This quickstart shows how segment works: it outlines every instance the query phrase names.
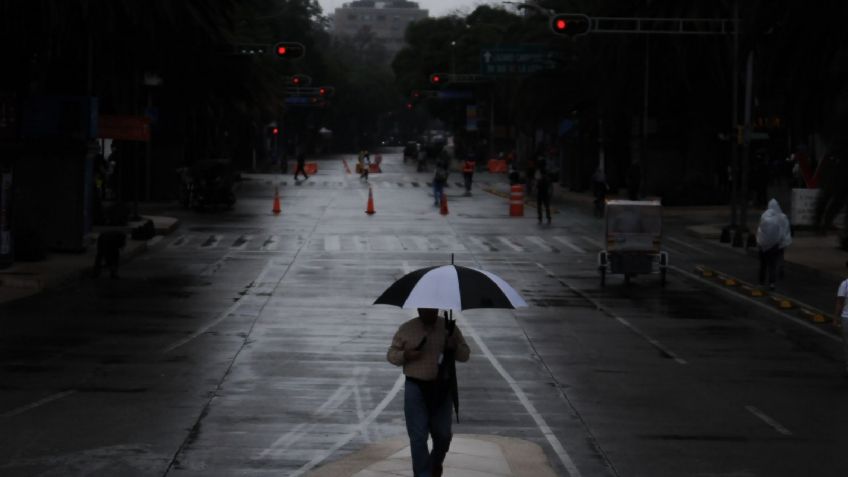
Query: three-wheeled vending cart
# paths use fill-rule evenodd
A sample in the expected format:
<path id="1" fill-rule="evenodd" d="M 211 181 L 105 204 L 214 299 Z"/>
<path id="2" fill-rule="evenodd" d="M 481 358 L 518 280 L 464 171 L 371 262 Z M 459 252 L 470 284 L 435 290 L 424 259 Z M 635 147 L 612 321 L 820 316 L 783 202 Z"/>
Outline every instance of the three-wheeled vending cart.
<path id="1" fill-rule="evenodd" d="M 625 282 L 629 282 L 630 278 L 638 274 L 659 273 L 663 286 L 666 281 L 666 272 L 668 265 L 668 253 L 661 250 L 662 240 L 662 207 L 659 200 L 632 201 L 628 200 L 610 200 L 606 202 L 605 215 L 606 220 L 605 231 L 605 249 L 598 253 L 598 267 L 601 279 L 601 285 L 605 286 L 606 274 L 624 274 Z"/>

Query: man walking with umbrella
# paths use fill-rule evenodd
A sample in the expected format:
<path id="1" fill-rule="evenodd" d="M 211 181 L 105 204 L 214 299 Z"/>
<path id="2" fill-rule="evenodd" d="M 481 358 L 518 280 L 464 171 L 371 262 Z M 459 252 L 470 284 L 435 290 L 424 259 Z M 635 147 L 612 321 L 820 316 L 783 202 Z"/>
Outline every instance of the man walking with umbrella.
<path id="1" fill-rule="evenodd" d="M 471 352 L 454 320 L 447 321 L 439 316 L 436 308 L 418 308 L 418 316 L 400 326 L 393 339 L 387 354 L 388 361 L 397 366 L 402 366 L 406 378 L 404 400 L 404 410 L 411 451 L 414 477 L 441 477 L 442 465 L 449 448 L 452 437 L 451 424 L 451 405 L 456 391 L 453 365 L 454 361 L 467 362 Z M 429 452 L 427 442 L 429 434 L 433 439 L 433 449 Z"/>

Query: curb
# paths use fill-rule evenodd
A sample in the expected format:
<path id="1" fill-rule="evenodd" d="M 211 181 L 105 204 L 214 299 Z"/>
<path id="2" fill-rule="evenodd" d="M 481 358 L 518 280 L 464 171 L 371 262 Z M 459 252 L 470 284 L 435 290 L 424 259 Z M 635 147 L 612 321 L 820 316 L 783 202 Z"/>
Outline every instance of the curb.
<path id="1" fill-rule="evenodd" d="M 768 300 L 775 308 L 785 312 L 793 312 L 799 318 L 812 323 L 826 326 L 835 332 L 837 327 L 832 326 L 833 317 L 823 311 L 804 303 L 782 295 L 766 291 L 761 288 L 743 281 L 737 278 L 717 271 L 703 265 L 695 265 L 693 272 L 702 278 L 721 284 L 726 288 L 735 290 L 738 294 L 753 298 Z"/>

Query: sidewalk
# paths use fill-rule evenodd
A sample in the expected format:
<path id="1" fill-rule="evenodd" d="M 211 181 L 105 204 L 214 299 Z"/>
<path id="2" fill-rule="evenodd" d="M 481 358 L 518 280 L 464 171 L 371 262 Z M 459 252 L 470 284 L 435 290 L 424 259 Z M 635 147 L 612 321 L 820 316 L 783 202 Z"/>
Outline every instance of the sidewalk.
<path id="1" fill-rule="evenodd" d="M 48 289 L 56 288 L 73 281 L 79 280 L 90 273 L 95 260 L 96 250 L 96 240 L 99 233 L 110 230 L 123 230 L 128 234 L 127 243 L 121 253 L 121 263 L 125 263 L 147 250 L 148 240 L 132 240 L 129 236 L 130 231 L 148 219 L 152 220 L 157 235 L 167 235 L 178 227 L 179 221 L 171 217 L 151 216 L 144 216 L 142 221 L 131 222 L 124 226 L 97 226 L 87 237 L 87 247 L 83 253 L 69 253 L 49 252 L 45 260 L 30 262 L 15 262 L 10 267 L 0 270 L 0 305 L 37 294 Z"/>

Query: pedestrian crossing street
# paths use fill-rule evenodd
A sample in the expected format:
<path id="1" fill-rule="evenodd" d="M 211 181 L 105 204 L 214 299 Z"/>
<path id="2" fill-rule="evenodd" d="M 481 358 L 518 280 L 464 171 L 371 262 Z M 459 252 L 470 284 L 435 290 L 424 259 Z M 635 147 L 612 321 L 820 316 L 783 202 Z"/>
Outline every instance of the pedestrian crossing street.
<path id="1" fill-rule="evenodd" d="M 460 237 L 437 235 L 428 236 L 412 235 L 334 235 L 260 234 L 217 233 L 190 232 L 160 241 L 157 245 L 171 251 L 202 250 L 226 250 L 240 252 L 270 252 L 303 249 L 312 252 L 424 252 L 531 253 L 596 254 L 601 244 L 600 240 L 586 235 L 470 235 Z"/>

